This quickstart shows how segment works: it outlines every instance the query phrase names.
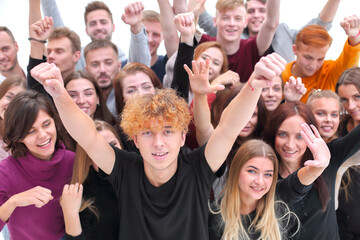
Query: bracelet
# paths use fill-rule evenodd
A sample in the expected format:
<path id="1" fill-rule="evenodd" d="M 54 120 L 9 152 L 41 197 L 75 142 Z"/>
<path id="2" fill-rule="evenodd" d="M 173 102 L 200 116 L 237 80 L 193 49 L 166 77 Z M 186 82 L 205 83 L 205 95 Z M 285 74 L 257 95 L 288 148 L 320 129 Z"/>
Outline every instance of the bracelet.
<path id="1" fill-rule="evenodd" d="M 312 176 L 311 177 L 317 178 L 319 177 L 312 174 L 311 173 L 309 169 L 309 166 L 306 166 L 308 175 Z"/>
<path id="2" fill-rule="evenodd" d="M 47 43 L 47 40 L 41 40 L 30 37 L 27 39 L 30 41 L 34 41 L 42 43 Z"/>
<path id="3" fill-rule="evenodd" d="M 247 81 L 247 82 L 251 89 L 251 91 L 254 91 L 254 87 L 251 85 L 249 81 Z"/>
<path id="4" fill-rule="evenodd" d="M 348 37 L 354 38 L 359 36 L 360 34 L 360 29 L 359 32 L 356 36 L 350 36 Z"/>

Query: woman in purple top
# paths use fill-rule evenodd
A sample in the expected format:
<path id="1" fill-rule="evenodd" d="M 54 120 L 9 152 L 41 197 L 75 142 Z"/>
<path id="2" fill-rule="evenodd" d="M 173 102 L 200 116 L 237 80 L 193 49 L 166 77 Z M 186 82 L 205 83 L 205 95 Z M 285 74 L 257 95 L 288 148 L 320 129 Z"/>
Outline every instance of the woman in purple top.
<path id="1" fill-rule="evenodd" d="M 74 153 L 66 150 L 63 144 L 59 142 L 60 124 L 52 104 L 49 99 L 40 93 L 29 90 L 15 96 L 5 113 L 4 122 L 5 126 L 3 139 L 12 155 L 0 162 L 0 230 L 7 224 L 12 239 L 36 239 L 59 240 L 64 234 L 64 222 L 59 200 L 64 184 L 68 183 L 71 177 L 74 158 Z"/>

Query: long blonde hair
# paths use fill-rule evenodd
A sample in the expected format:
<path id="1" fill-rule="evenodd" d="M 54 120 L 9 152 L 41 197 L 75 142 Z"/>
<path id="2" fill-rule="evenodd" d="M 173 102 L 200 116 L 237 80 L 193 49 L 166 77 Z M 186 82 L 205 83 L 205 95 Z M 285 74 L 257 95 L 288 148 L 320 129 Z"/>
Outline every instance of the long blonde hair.
<path id="1" fill-rule="evenodd" d="M 81 146 L 77 144 L 76 149 L 75 161 L 74 163 L 73 172 L 71 180 L 71 185 L 76 183 L 83 184 L 87 180 L 91 164 L 92 166 L 92 161 L 86 152 Z M 110 130 L 118 140 L 120 142 L 121 142 L 118 135 L 114 129 L 111 125 L 104 121 L 99 120 L 95 120 L 94 122 L 97 131 L 100 132 L 106 130 Z M 87 208 L 92 212 L 99 218 L 99 213 L 95 206 L 91 205 L 94 203 L 95 199 L 91 198 L 92 199 L 85 199 L 83 198 L 81 206 L 79 211 L 81 212 Z"/>
<path id="2" fill-rule="evenodd" d="M 282 227 L 278 221 L 275 206 L 275 192 L 278 173 L 278 161 L 274 150 L 267 144 L 261 140 L 257 140 L 253 139 L 245 142 L 238 150 L 232 162 L 229 172 L 228 178 L 221 195 L 222 199 L 220 206 L 220 213 L 222 218 L 224 230 L 222 237 L 222 239 L 227 240 L 250 239 L 247 233 L 256 232 L 260 232 L 260 236 L 259 239 L 278 240 L 282 238 Z M 258 202 L 256 208 L 256 215 L 249 227 L 246 229 L 243 223 L 245 216 L 240 214 L 241 206 L 240 192 L 238 182 L 240 172 L 246 162 L 252 158 L 260 156 L 268 158 L 273 162 L 274 168 L 272 183 L 269 190 Z"/>

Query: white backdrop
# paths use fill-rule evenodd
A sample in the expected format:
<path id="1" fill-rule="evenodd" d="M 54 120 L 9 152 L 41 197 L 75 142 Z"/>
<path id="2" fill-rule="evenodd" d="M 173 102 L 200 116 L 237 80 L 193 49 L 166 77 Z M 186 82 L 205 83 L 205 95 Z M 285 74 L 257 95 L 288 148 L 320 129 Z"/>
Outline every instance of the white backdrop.
<path id="1" fill-rule="evenodd" d="M 0 25 L 4 25 L 10 28 L 15 36 L 20 48 L 18 56 L 21 66 L 25 67 L 27 65 L 29 52 L 29 44 L 27 40 L 28 36 L 28 0 L 0 0 Z M 282 0 L 281 5 L 281 9 L 280 22 L 285 22 L 292 28 L 299 28 L 312 18 L 318 15 L 326 1 L 327 0 Z M 57 2 L 64 24 L 77 32 L 80 36 L 83 47 L 91 40 L 85 33 L 85 26 L 83 18 L 84 9 L 86 5 L 91 0 L 58 0 Z M 334 40 L 332 45 L 327 55 L 327 59 L 336 59 L 339 55 L 342 49 L 346 37 L 339 23 L 344 17 L 354 14 L 360 15 L 360 0 L 341 0 L 341 2 L 330 33 Z M 121 17 L 125 5 L 129 4 L 133 0 L 103 0 L 110 8 L 113 14 L 116 27 L 112 40 L 123 49 L 124 52 L 128 53 L 129 40 L 130 36 L 129 31 L 129 27 L 122 22 Z M 156 0 L 144 0 L 145 9 L 152 9 L 158 11 L 158 5 Z M 208 12 L 214 15 L 215 11 L 215 7 L 216 0 L 207 0 L 206 5 Z M 165 51 L 162 45 L 158 53 L 163 54 Z"/>

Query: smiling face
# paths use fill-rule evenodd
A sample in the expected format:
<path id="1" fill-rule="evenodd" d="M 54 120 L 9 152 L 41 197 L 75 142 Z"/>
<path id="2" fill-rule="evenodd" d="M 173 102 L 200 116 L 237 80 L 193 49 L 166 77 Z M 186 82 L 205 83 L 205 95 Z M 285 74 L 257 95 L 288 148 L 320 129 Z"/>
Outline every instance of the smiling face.
<path id="1" fill-rule="evenodd" d="M 209 81 L 211 81 L 213 80 L 220 75 L 221 70 L 223 65 L 223 57 L 222 53 L 219 48 L 214 47 L 210 47 L 201 53 L 200 56 L 196 61 L 199 67 L 200 62 L 204 62 L 205 63 L 207 56 L 210 60 L 209 77 Z"/>
<path id="2" fill-rule="evenodd" d="M 99 97 L 97 96 L 95 88 L 93 84 L 87 79 L 83 78 L 78 78 L 80 79 L 74 79 L 68 82 L 67 86 L 66 84 L 66 89 L 70 96 L 79 108 L 84 111 L 87 115 L 93 118 L 97 107 L 97 104 L 99 104 Z"/>
<path id="3" fill-rule="evenodd" d="M 43 110 L 39 110 L 37 117 L 31 128 L 25 138 L 21 141 L 27 148 L 30 153 L 35 157 L 42 160 L 50 160 L 54 152 L 57 135 L 55 124 L 53 119 Z"/>
<path id="4" fill-rule="evenodd" d="M 185 143 L 185 133 L 183 133 L 179 130 L 173 129 L 171 125 L 166 125 L 157 130 L 145 129 L 141 131 L 138 135 L 134 136 L 134 142 L 136 146 L 139 150 L 143 159 L 144 163 L 144 169 L 147 176 L 150 180 L 155 179 L 159 176 L 164 176 L 170 177 L 176 172 L 177 166 L 177 160 L 180 149 Z M 157 129 L 159 128 L 156 122 L 154 122 L 154 128 Z"/>
<path id="5" fill-rule="evenodd" d="M 111 40 L 112 34 L 115 30 L 115 26 L 112 22 L 111 18 L 109 14 L 106 10 L 100 9 L 89 12 L 86 17 L 86 32 L 89 37 L 93 40 L 98 39 L 104 39 Z"/>
<path id="6" fill-rule="evenodd" d="M 89 51 L 86 56 L 86 69 L 96 80 L 100 88 L 107 89 L 112 87 L 112 82 L 115 77 L 118 73 L 120 68 L 121 63 L 119 63 L 117 53 L 110 47 L 106 47 L 104 48 L 95 49 Z"/>
<path id="7" fill-rule="evenodd" d="M 0 72 L 8 72 L 13 70 L 18 62 L 17 57 L 18 47 L 17 43 L 12 41 L 11 37 L 4 31 L 0 31 Z"/>
<path id="8" fill-rule="evenodd" d="M 338 89 L 338 93 L 340 97 L 340 100 L 343 106 L 347 112 L 355 123 L 355 127 L 360 121 L 360 93 L 354 84 L 347 84 L 345 85 L 340 85 Z"/>
<path id="9" fill-rule="evenodd" d="M 23 87 L 18 85 L 19 86 L 12 86 L 5 94 L 0 100 L 0 118 L 3 119 L 4 119 L 4 115 L 5 111 L 7 108 L 12 98 L 17 94 L 25 90 Z"/>
<path id="10" fill-rule="evenodd" d="M 314 114 L 318 128 L 320 134 L 323 139 L 326 140 L 331 137 L 335 134 L 339 125 L 340 108 L 339 104 L 337 100 L 333 98 L 326 98 L 322 97 L 324 98 L 318 98 L 313 100 L 309 106 L 310 106 L 311 110 Z"/>
<path id="11" fill-rule="evenodd" d="M 247 25 L 249 30 L 250 36 L 253 36 L 257 35 L 260 30 L 261 25 L 265 19 L 266 15 L 266 5 L 260 1 L 256 0 L 250 0 L 252 1 L 247 1 Z"/>
<path id="12" fill-rule="evenodd" d="M 258 120 L 258 108 L 257 106 L 251 118 L 247 124 L 242 130 L 239 135 L 239 137 L 245 138 L 250 136 L 250 135 L 254 133 Z"/>
<path id="13" fill-rule="evenodd" d="M 283 94 L 282 87 L 282 80 L 280 77 L 276 77 L 271 81 L 269 82 L 268 87 L 262 89 L 262 96 L 264 100 L 266 108 L 269 112 L 271 112 L 275 110 L 279 105 L 281 102 Z"/>
<path id="14" fill-rule="evenodd" d="M 298 77 L 304 78 L 307 77 L 314 75 L 322 66 L 324 62 L 325 58 L 325 56 L 330 46 L 331 45 L 327 45 L 323 47 L 318 47 L 308 46 L 301 42 L 300 41 L 299 46 L 293 46 L 293 51 L 297 58 L 295 64 L 294 64 L 292 69 L 292 73 Z"/>
<path id="15" fill-rule="evenodd" d="M 218 28 L 217 39 L 220 43 L 229 43 L 239 41 L 242 33 L 246 25 L 246 11 L 244 6 L 239 6 L 232 9 L 229 9 L 222 12 L 216 11 L 215 26 Z"/>
<path id="16" fill-rule="evenodd" d="M 240 172 L 238 182 L 239 189 L 241 202 L 247 205 L 252 205 L 264 196 L 269 190 L 273 181 L 274 168 L 274 164 L 269 158 L 265 157 L 253 157 L 246 162 Z"/>
<path id="17" fill-rule="evenodd" d="M 151 55 L 157 54 L 157 49 L 158 49 L 160 44 L 163 39 L 162 27 L 161 26 L 160 22 L 146 21 L 144 21 L 142 22 L 146 30 L 148 36 L 148 40 L 150 52 Z"/>
<path id="18" fill-rule="evenodd" d="M 277 133 L 275 137 L 275 149 L 280 156 L 281 163 L 286 165 L 293 166 L 293 168 L 299 168 L 301 164 L 301 160 L 307 148 L 307 146 L 301 135 L 301 124 L 306 122 L 302 117 L 298 115 L 294 115 L 284 120 L 280 126 Z"/>
<path id="19" fill-rule="evenodd" d="M 139 71 L 134 74 L 129 75 L 124 78 L 121 83 L 122 84 L 122 88 L 124 100 L 124 102 L 137 95 L 148 94 L 153 94 L 155 93 L 155 89 L 151 80 L 149 76 L 143 72 Z"/>

